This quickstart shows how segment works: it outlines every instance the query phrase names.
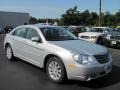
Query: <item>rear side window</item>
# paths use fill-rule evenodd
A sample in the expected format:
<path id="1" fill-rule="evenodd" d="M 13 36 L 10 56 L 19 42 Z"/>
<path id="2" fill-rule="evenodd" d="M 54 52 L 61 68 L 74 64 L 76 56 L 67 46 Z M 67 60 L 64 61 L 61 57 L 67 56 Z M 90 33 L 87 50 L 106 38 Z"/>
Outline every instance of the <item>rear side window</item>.
<path id="1" fill-rule="evenodd" d="M 40 37 L 35 29 L 31 28 L 28 28 L 26 36 L 26 38 L 30 40 L 34 37 Z"/>
<path id="2" fill-rule="evenodd" d="M 15 36 L 17 36 L 25 38 L 26 36 L 27 29 L 25 28 L 21 28 L 16 30 L 15 30 L 13 34 Z"/>

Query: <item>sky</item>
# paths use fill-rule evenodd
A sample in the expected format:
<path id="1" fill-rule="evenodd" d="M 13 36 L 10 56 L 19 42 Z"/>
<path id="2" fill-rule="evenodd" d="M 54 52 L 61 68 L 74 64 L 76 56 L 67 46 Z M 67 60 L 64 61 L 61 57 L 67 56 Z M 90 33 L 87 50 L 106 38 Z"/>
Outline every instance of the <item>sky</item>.
<path id="1" fill-rule="evenodd" d="M 99 0 L 0 0 L 0 11 L 4 11 L 19 12 L 25 12 L 30 13 L 30 16 L 33 16 L 37 18 L 60 18 L 63 13 L 70 8 L 74 8 L 72 7 L 77 6 L 79 11 L 81 11 L 81 12 L 87 9 L 91 12 L 92 11 L 94 11 L 98 13 L 99 11 Z M 109 11 L 114 14 L 115 13 L 120 9 L 120 0 L 102 0 L 102 11 L 104 12 Z"/>

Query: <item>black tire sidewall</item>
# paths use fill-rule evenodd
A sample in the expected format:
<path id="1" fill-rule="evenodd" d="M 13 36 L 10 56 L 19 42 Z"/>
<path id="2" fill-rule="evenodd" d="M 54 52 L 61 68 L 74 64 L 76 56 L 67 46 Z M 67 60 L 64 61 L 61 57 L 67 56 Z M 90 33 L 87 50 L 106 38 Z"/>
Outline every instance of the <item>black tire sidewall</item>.
<path id="1" fill-rule="evenodd" d="M 100 36 L 97 41 L 97 44 L 102 45 L 102 38 Z"/>
<path id="2" fill-rule="evenodd" d="M 10 45 L 7 45 L 5 49 L 6 53 L 6 57 L 7 55 L 7 48 L 10 48 L 12 53 L 11 54 L 11 58 L 7 58 L 9 57 L 6 58 L 10 61 L 12 61 L 14 57 L 12 49 Z"/>

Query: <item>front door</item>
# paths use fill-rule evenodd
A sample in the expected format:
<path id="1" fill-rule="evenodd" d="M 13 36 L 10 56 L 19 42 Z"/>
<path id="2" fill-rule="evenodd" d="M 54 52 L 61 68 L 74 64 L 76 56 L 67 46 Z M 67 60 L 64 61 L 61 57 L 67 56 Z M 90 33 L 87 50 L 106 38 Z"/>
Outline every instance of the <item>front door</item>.
<path id="1" fill-rule="evenodd" d="M 32 41 L 32 37 L 33 38 L 37 37 L 40 38 L 40 36 L 37 31 L 38 30 L 36 30 L 32 28 L 28 28 L 26 36 L 26 40 L 25 45 L 26 43 L 25 48 L 26 53 L 25 54 L 26 58 L 28 58 L 29 62 L 30 62 L 36 65 L 41 67 L 42 65 L 42 61 L 40 60 L 43 60 L 45 55 L 44 46 L 45 45 L 41 42 L 36 42 Z"/>

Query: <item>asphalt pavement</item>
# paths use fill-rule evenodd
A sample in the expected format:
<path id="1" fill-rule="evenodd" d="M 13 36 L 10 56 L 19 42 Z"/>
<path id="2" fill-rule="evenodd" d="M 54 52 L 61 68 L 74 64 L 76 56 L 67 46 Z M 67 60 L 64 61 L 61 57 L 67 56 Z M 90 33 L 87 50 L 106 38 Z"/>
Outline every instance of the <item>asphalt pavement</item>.
<path id="1" fill-rule="evenodd" d="M 3 45 L 4 35 L 0 35 L 0 90 L 95 90 L 93 89 L 102 90 L 120 90 L 120 49 L 115 49 L 109 48 L 111 54 L 113 58 L 113 68 L 112 72 L 108 75 L 104 77 L 90 81 L 91 82 L 86 82 L 76 81 L 68 80 L 66 83 L 62 84 L 57 84 L 50 81 L 46 75 L 41 69 L 30 64 L 21 60 L 16 59 L 15 61 L 9 62 L 6 57 L 3 47 Z"/>

